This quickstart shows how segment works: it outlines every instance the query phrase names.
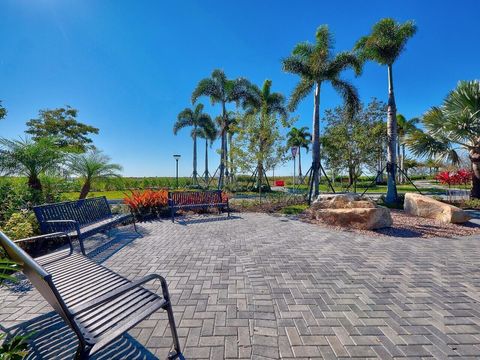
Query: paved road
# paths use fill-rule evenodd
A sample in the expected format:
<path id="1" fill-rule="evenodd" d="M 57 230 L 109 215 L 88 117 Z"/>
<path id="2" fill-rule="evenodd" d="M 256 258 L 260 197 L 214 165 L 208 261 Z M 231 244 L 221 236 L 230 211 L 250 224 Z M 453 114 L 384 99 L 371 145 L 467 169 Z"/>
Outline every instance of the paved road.
<path id="1" fill-rule="evenodd" d="M 411 359 L 452 357 L 478 359 L 480 355 L 480 238 L 436 239 L 365 237 L 346 232 L 338 232 L 290 219 L 262 214 L 243 214 L 230 220 L 215 216 L 191 218 L 173 225 L 169 220 L 141 224 L 142 238 L 136 238 L 128 227 L 113 231 L 109 240 L 100 235 L 87 243 L 90 249 L 97 248 L 92 257 L 112 269 L 133 279 L 155 272 L 165 275 L 169 282 L 182 344 L 187 358 L 241 358 L 245 359 L 312 358 L 407 358 Z M 1 291 L 0 296 L 0 323 L 12 331 L 20 324 L 21 329 L 38 331 L 35 335 L 35 352 L 30 355 L 33 360 L 40 352 L 46 358 L 65 358 L 72 354 L 75 344 L 70 332 L 50 312 L 49 308 L 36 291 L 20 289 L 15 293 Z M 170 342 L 165 314 L 159 312 L 135 328 L 96 358 L 165 358 Z"/>

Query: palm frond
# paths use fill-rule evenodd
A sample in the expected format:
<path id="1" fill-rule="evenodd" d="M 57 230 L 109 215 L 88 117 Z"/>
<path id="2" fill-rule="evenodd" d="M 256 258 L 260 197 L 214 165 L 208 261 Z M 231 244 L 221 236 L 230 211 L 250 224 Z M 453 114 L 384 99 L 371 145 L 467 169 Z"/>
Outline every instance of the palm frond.
<path id="1" fill-rule="evenodd" d="M 345 104 L 346 110 L 351 116 L 359 111 L 360 107 L 360 101 L 357 90 L 354 86 L 347 81 L 339 79 L 335 79 L 331 81 L 331 83 L 334 89 L 341 94 Z"/>
<path id="2" fill-rule="evenodd" d="M 349 69 L 353 69 L 357 76 L 361 74 L 362 70 L 362 61 L 358 57 L 358 56 L 353 53 L 349 52 L 342 52 L 337 54 L 329 64 L 327 72 L 329 75 L 329 77 L 335 77 L 339 75 L 343 71 Z"/>
<path id="3" fill-rule="evenodd" d="M 294 111 L 297 107 L 300 101 L 304 99 L 312 90 L 314 85 L 314 81 L 304 78 L 302 78 L 293 90 L 289 100 L 288 108 L 290 111 Z"/>

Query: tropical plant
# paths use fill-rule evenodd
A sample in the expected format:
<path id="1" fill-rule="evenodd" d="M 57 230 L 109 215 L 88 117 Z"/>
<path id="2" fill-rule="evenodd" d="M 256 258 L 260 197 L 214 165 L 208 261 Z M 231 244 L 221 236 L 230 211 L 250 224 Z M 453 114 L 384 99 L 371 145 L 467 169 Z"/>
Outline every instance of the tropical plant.
<path id="1" fill-rule="evenodd" d="M 472 171 L 472 186 L 470 194 L 471 198 L 480 199 L 480 83 L 479 79 L 471 81 L 460 81 L 456 89 L 449 93 L 441 106 L 432 108 L 424 114 L 421 120 L 424 130 L 418 130 L 409 135 L 407 145 L 414 155 L 447 159 L 455 164 L 459 163 L 461 150 L 468 153 Z"/>
<path id="2" fill-rule="evenodd" d="M 301 150 L 302 148 L 306 149 L 307 154 L 308 153 L 310 144 L 312 137 L 308 131 L 308 127 L 295 128 L 297 127 L 292 127 L 292 128 L 287 135 L 287 145 L 289 148 L 296 147 L 298 148 L 298 159 L 299 177 L 302 181 L 303 177 L 301 163 Z"/>
<path id="3" fill-rule="evenodd" d="M 361 63 L 355 55 L 349 52 L 343 52 L 336 55 L 332 54 L 333 38 L 326 25 L 322 25 L 317 30 L 315 43 L 304 42 L 296 45 L 291 55 L 283 60 L 283 67 L 284 71 L 299 75 L 301 79 L 293 91 L 290 98 L 289 107 L 292 111 L 297 107 L 298 103 L 314 90 L 314 101 L 312 141 L 312 164 L 314 191 L 315 196 L 319 195 L 320 145 L 320 93 L 322 84 L 329 82 L 333 87 L 343 98 L 349 112 L 354 112 L 358 110 L 359 106 L 359 99 L 355 87 L 347 81 L 340 78 L 341 73 L 347 69 L 353 69 L 357 75 L 361 73 Z"/>
<path id="4" fill-rule="evenodd" d="M 256 167 L 257 177 L 257 188 L 261 189 L 262 182 L 264 177 L 265 169 L 265 155 L 270 147 L 271 137 L 271 132 L 263 128 L 271 126 L 272 121 L 275 122 L 278 116 L 281 120 L 283 125 L 287 125 L 287 120 L 288 112 L 285 103 L 285 97 L 280 93 L 271 91 L 272 80 L 265 80 L 261 89 L 256 86 L 251 87 L 255 91 L 255 96 L 251 97 L 245 101 L 243 105 L 245 110 L 246 119 L 252 119 L 255 115 L 259 116 L 258 136 L 257 163 Z"/>
<path id="5" fill-rule="evenodd" d="M 417 118 L 407 119 L 401 114 L 396 114 L 398 142 L 397 140 L 397 162 L 399 165 L 399 167 L 402 171 L 398 177 L 400 183 L 404 183 L 406 179 L 405 178 L 404 172 L 406 172 L 405 159 L 406 161 L 406 153 L 405 149 L 406 143 L 406 139 L 407 135 L 416 130 L 416 125 L 421 121 Z"/>
<path id="6" fill-rule="evenodd" d="M 40 179 L 40 175 L 50 171 L 54 171 L 58 169 L 64 158 L 64 153 L 57 146 L 52 138 L 43 138 L 36 141 L 29 139 L 10 140 L 5 138 L 0 138 L 0 171 L 7 173 L 25 176 L 28 178 L 28 186 L 32 189 L 41 192 L 42 188 L 42 184 Z"/>
<path id="7" fill-rule="evenodd" d="M 388 72 L 388 91 L 389 93 L 387 107 L 387 136 L 388 140 L 387 151 L 387 193 L 385 199 L 386 203 L 396 203 L 398 199 L 396 184 L 396 156 L 397 136 L 396 107 L 393 83 L 393 65 L 403 51 L 408 40 L 415 34 L 417 29 L 412 21 L 408 21 L 402 24 L 398 23 L 393 19 L 389 18 L 384 18 L 374 25 L 370 34 L 361 38 L 356 44 L 355 48 L 362 60 L 372 60 L 382 65 L 387 66 Z"/>
<path id="8" fill-rule="evenodd" d="M 35 141 L 47 137 L 54 137 L 58 147 L 70 152 L 83 152 L 94 148 L 92 139 L 90 137 L 91 134 L 98 134 L 99 129 L 82 123 L 77 120 L 78 110 L 69 106 L 63 108 L 40 110 L 38 118 L 32 119 L 26 123 L 27 127 L 26 133 L 31 135 Z"/>
<path id="9" fill-rule="evenodd" d="M 203 174 L 204 179 L 206 184 L 208 184 L 210 175 L 208 165 L 208 148 L 212 146 L 213 142 L 215 141 L 217 137 L 218 131 L 214 123 L 211 118 L 207 118 L 209 119 L 203 122 L 201 127 L 197 128 L 196 132 L 198 137 L 205 139 L 205 170 Z"/>
<path id="10" fill-rule="evenodd" d="M 191 132 L 191 136 L 193 140 L 193 173 L 192 177 L 193 179 L 194 185 L 198 185 L 197 158 L 197 137 L 199 134 L 199 129 L 200 129 L 206 126 L 207 122 L 212 121 L 209 115 L 203 112 L 204 106 L 203 104 L 197 104 L 194 110 L 186 108 L 178 114 L 177 119 L 174 125 L 173 131 L 176 136 L 178 131 L 186 127 L 193 127 Z"/>
<path id="11" fill-rule="evenodd" d="M 75 175 L 79 177 L 84 181 L 80 192 L 79 199 L 85 199 L 90 191 L 93 182 L 94 182 L 98 179 L 120 176 L 118 172 L 122 170 L 121 165 L 112 163 L 110 157 L 102 153 L 101 151 L 94 149 L 82 154 L 74 154 L 70 156 L 67 165 L 69 170 Z"/>
<path id="12" fill-rule="evenodd" d="M 212 73 L 210 78 L 201 79 L 192 94 L 192 101 L 193 105 L 201 96 L 208 96 L 213 104 L 220 103 L 222 107 L 222 123 L 220 127 L 221 148 L 220 171 L 218 186 L 221 190 L 224 184 L 224 179 L 226 175 L 228 179 L 228 162 L 227 135 L 228 131 L 227 104 L 233 102 L 237 103 L 242 102 L 254 95 L 251 84 L 247 79 L 239 78 L 232 80 L 228 79 L 222 70 L 216 69 Z"/>
<path id="13" fill-rule="evenodd" d="M 146 216 L 159 216 L 163 212 L 166 207 L 168 203 L 168 191 L 164 189 L 160 190 L 150 190 L 148 189 L 143 191 L 131 191 L 131 194 L 126 196 L 124 199 L 124 203 L 128 205 L 130 209 L 137 218 L 141 220 Z"/>

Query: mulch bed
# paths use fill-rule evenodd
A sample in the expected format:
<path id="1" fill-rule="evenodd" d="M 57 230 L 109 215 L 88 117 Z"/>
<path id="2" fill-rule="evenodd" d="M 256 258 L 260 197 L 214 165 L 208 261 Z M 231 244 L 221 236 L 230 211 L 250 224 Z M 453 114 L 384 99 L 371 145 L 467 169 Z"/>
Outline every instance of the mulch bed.
<path id="1" fill-rule="evenodd" d="M 406 238 L 419 237 L 423 238 L 440 237 L 450 238 L 454 237 L 480 234 L 480 225 L 470 222 L 462 224 L 446 224 L 430 219 L 411 216 L 400 210 L 391 210 L 391 214 L 393 221 L 393 227 L 375 230 L 362 230 L 346 228 L 331 226 L 314 219 L 313 220 L 306 214 L 300 217 L 302 221 L 318 224 L 334 229 L 359 233 L 367 235 L 394 237 Z"/>

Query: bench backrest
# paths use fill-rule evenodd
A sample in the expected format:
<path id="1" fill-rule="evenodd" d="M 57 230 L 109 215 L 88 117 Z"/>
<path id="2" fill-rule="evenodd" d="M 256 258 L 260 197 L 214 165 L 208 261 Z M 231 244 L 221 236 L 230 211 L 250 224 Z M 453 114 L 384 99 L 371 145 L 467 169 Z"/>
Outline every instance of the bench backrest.
<path id="1" fill-rule="evenodd" d="M 53 283 L 51 275 L 40 265 L 13 241 L 7 237 L 4 233 L 0 231 L 0 245 L 4 248 L 10 259 L 18 264 L 22 269 L 22 271 L 44 298 L 65 321 L 70 325 L 70 320 L 67 314 L 68 311 Z"/>
<path id="2" fill-rule="evenodd" d="M 110 207 L 106 198 L 107 197 L 98 197 L 93 198 L 71 201 L 35 206 L 33 209 L 41 228 L 42 232 L 50 230 L 44 222 L 50 220 L 76 220 L 81 226 L 93 223 L 112 216 Z"/>
<path id="3" fill-rule="evenodd" d="M 177 192 L 169 192 L 169 200 L 173 201 L 175 205 L 188 205 L 211 204 L 218 204 L 222 203 L 222 190 L 212 190 L 210 191 L 199 191 Z"/>

